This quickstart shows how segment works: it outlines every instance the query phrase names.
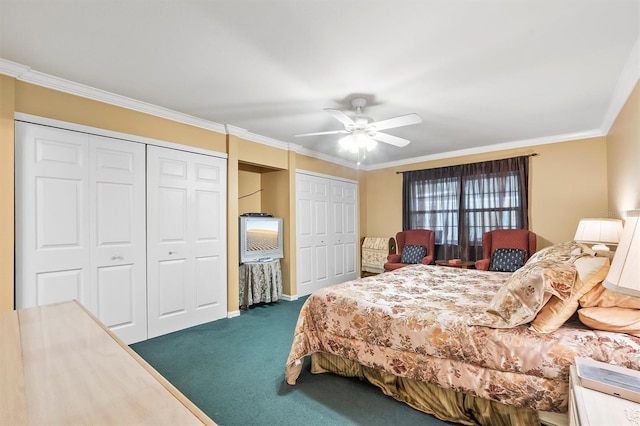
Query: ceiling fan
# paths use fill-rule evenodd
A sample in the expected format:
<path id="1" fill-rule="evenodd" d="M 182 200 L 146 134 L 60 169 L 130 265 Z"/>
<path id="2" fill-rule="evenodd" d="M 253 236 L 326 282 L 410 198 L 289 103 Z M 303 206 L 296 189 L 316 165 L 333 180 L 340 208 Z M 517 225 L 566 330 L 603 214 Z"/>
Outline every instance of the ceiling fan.
<path id="1" fill-rule="evenodd" d="M 356 112 L 354 118 L 351 118 L 341 110 L 327 108 L 323 109 L 343 124 L 344 129 L 331 131 L 308 133 L 295 135 L 295 137 L 301 137 L 322 135 L 341 134 L 354 135 L 353 141 L 350 146 L 365 147 L 369 150 L 376 145 L 374 141 L 378 141 L 399 147 L 403 147 L 409 144 L 410 140 L 379 132 L 383 130 L 422 123 L 422 119 L 418 114 L 413 113 L 385 120 L 375 122 L 369 117 L 362 114 L 362 109 L 366 104 L 367 100 L 363 97 L 356 97 L 351 100 L 351 104 Z M 360 142 L 355 142 L 358 138 Z M 353 151 L 345 146 L 346 149 Z"/>

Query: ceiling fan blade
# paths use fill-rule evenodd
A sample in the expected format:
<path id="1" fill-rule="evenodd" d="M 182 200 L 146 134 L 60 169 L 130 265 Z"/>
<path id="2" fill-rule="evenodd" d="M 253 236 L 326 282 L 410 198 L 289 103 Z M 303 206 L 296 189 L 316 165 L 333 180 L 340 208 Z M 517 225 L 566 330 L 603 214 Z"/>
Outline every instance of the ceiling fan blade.
<path id="1" fill-rule="evenodd" d="M 341 110 L 326 108 L 323 110 L 327 112 L 331 115 L 336 119 L 342 123 L 346 127 L 351 128 L 355 127 L 356 123 L 342 111 Z"/>
<path id="2" fill-rule="evenodd" d="M 383 133 L 377 132 L 374 135 L 370 136 L 372 139 L 399 147 L 403 147 L 409 144 L 410 142 L 409 140 L 401 138 L 391 135 Z"/>
<path id="3" fill-rule="evenodd" d="M 376 122 L 370 123 L 369 127 L 373 127 L 377 130 L 382 130 L 399 127 L 422 123 L 422 119 L 419 115 L 415 113 L 409 114 L 393 118 Z"/>
<path id="4" fill-rule="evenodd" d="M 321 135 L 340 134 L 344 134 L 349 133 L 348 131 L 344 130 L 338 130 L 334 131 L 319 132 L 300 134 L 294 135 L 294 137 L 301 137 L 312 136 Z"/>

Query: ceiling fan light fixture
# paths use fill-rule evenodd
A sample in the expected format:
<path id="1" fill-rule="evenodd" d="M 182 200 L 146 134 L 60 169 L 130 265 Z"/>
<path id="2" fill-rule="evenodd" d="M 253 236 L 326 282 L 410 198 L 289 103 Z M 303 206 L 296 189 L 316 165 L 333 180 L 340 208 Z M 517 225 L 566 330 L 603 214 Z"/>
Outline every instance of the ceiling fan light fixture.
<path id="1" fill-rule="evenodd" d="M 373 139 L 367 136 L 363 135 L 362 136 L 361 141 L 364 141 L 363 148 L 365 148 L 367 151 L 371 151 L 377 146 L 377 142 Z"/>
<path id="2" fill-rule="evenodd" d="M 351 100 L 351 104 L 355 111 L 355 116 L 351 117 L 341 110 L 330 108 L 323 109 L 343 125 L 343 130 L 334 130 L 294 135 L 297 137 L 339 134 L 348 134 L 339 140 L 339 152 L 347 152 L 358 155 L 358 166 L 361 160 L 366 159 L 366 153 L 374 149 L 379 141 L 380 142 L 398 147 L 403 147 L 409 144 L 409 140 L 379 131 L 422 123 L 422 119 L 416 112 L 380 121 L 375 121 L 370 117 L 362 114 L 362 109 L 367 102 L 365 97 L 356 97 Z"/>
<path id="3" fill-rule="evenodd" d="M 341 150 L 351 152 L 349 153 L 355 154 L 362 150 L 371 151 L 377 146 L 377 142 L 360 131 L 354 131 L 353 133 L 344 137 L 339 140 L 339 145 Z"/>
<path id="4" fill-rule="evenodd" d="M 354 154 L 358 152 L 358 143 L 354 136 L 356 136 L 353 134 L 349 134 L 339 140 L 339 146 L 342 151 L 346 151 Z"/>

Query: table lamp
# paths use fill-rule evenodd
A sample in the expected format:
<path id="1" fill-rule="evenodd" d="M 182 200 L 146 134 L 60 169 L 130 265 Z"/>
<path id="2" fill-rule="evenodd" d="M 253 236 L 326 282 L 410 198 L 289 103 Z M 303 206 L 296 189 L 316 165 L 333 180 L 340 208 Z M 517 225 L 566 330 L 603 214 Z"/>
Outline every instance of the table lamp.
<path id="1" fill-rule="evenodd" d="M 606 244 L 618 244 L 623 231 L 622 220 L 618 219 L 586 218 L 580 220 L 579 224 L 574 237 L 574 241 L 585 243 L 594 243 L 593 250 L 602 251 L 610 251 Z"/>
<path id="2" fill-rule="evenodd" d="M 639 224 L 640 214 L 640 210 L 627 211 L 627 217 L 617 251 L 615 253 L 609 272 L 603 283 L 603 286 L 613 291 L 636 297 L 640 297 L 640 228 Z"/>

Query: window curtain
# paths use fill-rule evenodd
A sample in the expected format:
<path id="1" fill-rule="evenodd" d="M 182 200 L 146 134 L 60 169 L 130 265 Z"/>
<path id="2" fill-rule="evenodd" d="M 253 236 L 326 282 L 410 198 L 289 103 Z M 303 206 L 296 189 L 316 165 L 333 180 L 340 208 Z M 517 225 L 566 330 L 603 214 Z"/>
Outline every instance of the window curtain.
<path id="1" fill-rule="evenodd" d="M 437 168 L 403 172 L 403 230 L 412 229 L 430 229 L 436 231 L 436 259 L 462 258 L 466 260 L 475 260 L 482 257 L 482 233 L 495 229 L 528 229 L 528 183 L 529 155 L 512 158 Z"/>

